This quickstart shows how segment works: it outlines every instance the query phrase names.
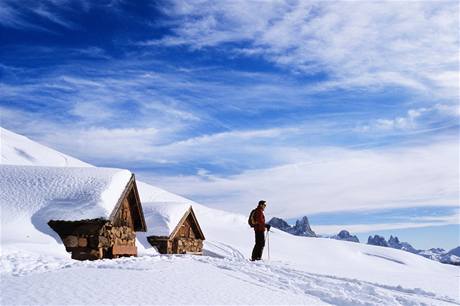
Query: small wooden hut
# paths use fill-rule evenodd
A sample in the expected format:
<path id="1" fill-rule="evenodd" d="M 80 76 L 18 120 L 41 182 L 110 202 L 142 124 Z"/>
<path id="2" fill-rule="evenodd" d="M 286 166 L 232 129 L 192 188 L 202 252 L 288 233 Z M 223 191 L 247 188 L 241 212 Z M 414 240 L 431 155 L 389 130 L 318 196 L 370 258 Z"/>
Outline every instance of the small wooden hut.
<path id="1" fill-rule="evenodd" d="M 200 255 L 202 254 L 203 242 L 205 238 L 191 205 L 190 207 L 185 213 L 169 236 L 148 236 L 147 239 L 150 244 L 158 249 L 159 252 L 163 254 L 193 254 Z"/>
<path id="2" fill-rule="evenodd" d="M 126 185 L 108 219 L 102 218 L 73 221 L 52 220 L 47 223 L 59 236 L 62 240 L 65 246 L 67 251 L 72 253 L 72 258 L 79 260 L 92 260 L 106 258 L 115 258 L 123 256 L 137 256 L 136 237 L 136 231 L 146 232 L 146 225 L 134 175 L 133 173 L 130 179 Z"/>

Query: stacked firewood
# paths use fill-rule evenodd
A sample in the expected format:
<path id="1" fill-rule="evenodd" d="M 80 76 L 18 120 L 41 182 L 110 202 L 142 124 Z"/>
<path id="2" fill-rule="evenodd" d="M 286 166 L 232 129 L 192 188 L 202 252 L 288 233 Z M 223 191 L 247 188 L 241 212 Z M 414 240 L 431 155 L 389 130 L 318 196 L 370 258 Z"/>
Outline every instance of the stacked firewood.
<path id="1" fill-rule="evenodd" d="M 177 238 L 177 254 L 181 254 L 189 252 L 196 253 L 202 252 L 203 245 L 203 241 L 198 239 L 188 238 Z"/>
<path id="2" fill-rule="evenodd" d="M 99 236 L 99 242 L 98 247 L 103 248 L 111 247 L 114 245 L 122 245 L 135 246 L 135 241 L 136 235 L 133 229 L 127 226 L 123 226 L 117 227 L 113 226 L 110 222 L 107 222 L 100 231 Z"/>

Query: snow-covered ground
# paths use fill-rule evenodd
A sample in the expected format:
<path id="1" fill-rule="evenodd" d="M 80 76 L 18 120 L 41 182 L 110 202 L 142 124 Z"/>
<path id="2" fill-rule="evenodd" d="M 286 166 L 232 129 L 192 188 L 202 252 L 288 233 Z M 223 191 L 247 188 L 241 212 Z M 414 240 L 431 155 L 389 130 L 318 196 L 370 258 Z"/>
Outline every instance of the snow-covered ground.
<path id="1" fill-rule="evenodd" d="M 169 228 L 175 226 L 176 218 L 192 204 L 206 238 L 204 256 L 178 255 L 174 256 L 160 255 L 146 242 L 145 233 L 138 233 L 139 257 L 85 262 L 71 260 L 63 245 L 53 238 L 33 240 L 19 239 L 22 227 L 26 227 L 30 236 L 43 237 L 49 234 L 45 228 L 35 226 L 27 213 L 36 199 L 23 200 L 12 206 L 5 193 L 11 196 L 11 186 L 22 183 L 18 175 L 15 179 L 2 176 L 1 199 L 1 262 L 0 273 L 1 305 L 17 305 L 21 304 L 44 305 L 48 304 L 61 305 L 70 304 L 87 305 L 114 304 L 121 305 L 144 304 L 297 304 L 318 305 L 325 304 L 348 305 L 460 305 L 460 268 L 439 263 L 404 251 L 330 239 L 298 237 L 276 230 L 270 233 L 270 260 L 254 263 L 247 260 L 253 245 L 253 233 L 247 224 L 247 217 L 209 208 L 150 185 L 138 182 L 139 191 L 148 227 Z M 71 166 L 84 167 L 89 165 L 38 144 L 26 138 L 1 129 L 1 166 L 19 164 L 46 166 Z M 49 188 L 47 179 L 37 180 L 35 188 Z M 49 179 L 63 168 L 48 168 Z M 110 191 L 111 180 L 99 187 Z M 75 168 L 76 173 L 92 171 L 84 168 Z M 268 245 L 263 257 L 267 258 Z M 270 215 L 269 205 L 265 214 Z M 12 173 L 22 168 L 18 166 Z"/>
<path id="2" fill-rule="evenodd" d="M 135 258 L 127 258 L 89 262 L 81 262 L 35 255 L 12 254 L 3 259 L 9 265 L 3 266 L 2 283 L 2 305 L 23 304 L 79 304 L 84 305 L 117 304 L 121 305 L 142 304 L 205 304 L 209 305 L 230 304 L 295 304 L 318 305 L 328 304 L 343 305 L 454 305 L 459 302 L 451 298 L 420 289 L 374 283 L 356 279 L 312 273 L 298 267 L 294 264 L 278 261 L 255 263 L 237 257 L 219 258 L 208 256 L 184 256 L 146 255 Z"/>

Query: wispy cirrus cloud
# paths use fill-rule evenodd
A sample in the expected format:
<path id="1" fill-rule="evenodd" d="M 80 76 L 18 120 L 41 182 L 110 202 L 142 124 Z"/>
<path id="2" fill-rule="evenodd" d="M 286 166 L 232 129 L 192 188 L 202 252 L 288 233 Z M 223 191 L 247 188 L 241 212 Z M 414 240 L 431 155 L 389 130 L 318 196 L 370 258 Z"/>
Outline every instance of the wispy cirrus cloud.
<path id="1" fill-rule="evenodd" d="M 77 24 L 61 15 L 64 7 L 64 11 L 68 10 L 72 1 L 64 0 L 25 1 L 21 2 L 6 0 L 0 0 L 0 25 L 2 26 L 20 29 L 45 31 L 48 32 L 52 32 L 47 25 L 43 24 L 43 21 L 69 29 L 73 29 L 77 28 Z M 84 0 L 80 0 L 72 4 L 79 4 L 79 6 L 87 8 L 89 4 Z"/>
<path id="2" fill-rule="evenodd" d="M 103 63 L 83 69 L 85 63 L 61 66 L 32 75 L 25 69 L 17 71 L 0 83 L 2 99 L 13 103 L 4 105 L 4 118 L 9 128 L 32 135 L 38 140 L 89 162 L 107 165 L 107 160 L 124 165 L 150 163 L 177 165 L 185 162 L 184 169 L 195 163 L 187 173 L 201 167 L 206 171 L 216 168 L 233 173 L 250 169 L 262 169 L 309 158 L 309 147 L 332 146 L 339 140 L 347 147 L 368 147 L 390 136 L 404 137 L 415 132 L 425 133 L 452 117 L 455 108 L 447 103 L 407 110 L 405 117 L 376 117 L 374 106 L 353 101 L 354 112 L 339 110 L 348 105 L 346 101 L 322 100 L 312 95 L 294 80 L 267 73 L 253 73 L 234 71 L 224 72 L 210 68 L 203 74 L 203 69 L 195 68 L 169 67 L 145 60 L 127 60 L 119 62 L 107 58 Z M 335 108 L 333 113 L 323 111 L 325 107 Z M 115 139 L 122 135 L 126 145 Z M 454 122 L 446 126 L 456 127 Z"/>
<path id="3" fill-rule="evenodd" d="M 331 77 L 318 88 L 326 89 L 337 88 L 372 87 L 389 85 L 406 87 L 421 91 L 435 92 L 444 97 L 458 98 L 458 88 L 459 4 L 455 2 L 392 2 L 388 1 L 368 2 L 273 1 L 269 2 L 247 1 L 234 1 L 223 3 L 200 1 L 201 2 L 174 3 L 162 10 L 174 21 L 173 33 L 160 39 L 144 41 L 144 45 L 156 45 L 171 46 L 184 45 L 194 49 L 217 47 L 224 45 L 229 50 L 245 56 L 259 56 L 281 67 L 307 74 L 326 72 Z"/>

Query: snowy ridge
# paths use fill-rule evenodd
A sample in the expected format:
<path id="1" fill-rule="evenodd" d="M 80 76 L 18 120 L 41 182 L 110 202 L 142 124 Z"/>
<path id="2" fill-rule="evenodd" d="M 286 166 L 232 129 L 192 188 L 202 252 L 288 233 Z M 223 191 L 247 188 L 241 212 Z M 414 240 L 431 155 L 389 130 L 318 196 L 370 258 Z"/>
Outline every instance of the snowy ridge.
<path id="1" fill-rule="evenodd" d="M 258 304 L 358 305 L 460 305 L 459 286 L 460 267 L 444 265 L 410 253 L 394 249 L 321 238 L 313 238 L 294 236 L 275 229 L 269 235 L 271 261 L 253 263 L 248 260 L 254 241 L 252 229 L 247 225 L 247 216 L 211 209 L 153 186 L 138 182 L 138 187 L 148 227 L 148 233 L 138 233 L 140 257 L 90 262 L 73 261 L 60 242 L 49 229 L 34 227 L 52 218 L 66 218 L 65 210 L 56 209 L 71 202 L 79 208 L 71 212 L 71 219 L 107 214 L 106 204 L 116 197 L 122 181 L 131 174 L 127 170 L 100 168 L 74 168 L 2 166 L 9 175 L 1 175 L 2 238 L 1 277 L 2 304 L 12 305 L 17 304 L 111 304 L 116 305 L 139 304 L 254 304 L 254 296 L 260 297 Z M 145 239 L 146 235 L 170 232 L 191 204 L 205 235 L 204 257 L 158 255 Z M 35 188 L 42 197 L 24 197 L 19 201 L 12 198 L 22 191 L 11 190 L 13 185 L 25 185 L 19 188 Z M 32 157 L 38 144 L 15 137 L 17 143 L 26 142 L 21 148 Z M 34 181 L 28 177 L 28 171 L 36 171 Z M 60 197 L 47 198 L 50 189 Z M 16 156 L 4 156 L 11 160 L 21 160 Z M 61 157 L 56 156 L 56 164 L 61 163 Z M 3 183 L 10 186 L 8 190 L 3 189 Z M 268 244 L 263 255 L 267 259 Z M 92 203 L 88 208 L 83 203 Z M 55 207 L 49 212 L 46 207 Z M 20 154 L 11 150 L 10 154 Z M 53 205 L 45 205 L 52 200 Z"/>
<path id="2" fill-rule="evenodd" d="M 42 145 L 33 141 L 28 138 L 0 127 L 0 150 L 1 154 L 0 159 L 0 164 L 5 165 L 31 165 L 36 166 L 67 167 L 90 167 L 91 165 L 62 153 Z"/>

